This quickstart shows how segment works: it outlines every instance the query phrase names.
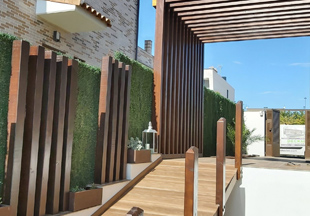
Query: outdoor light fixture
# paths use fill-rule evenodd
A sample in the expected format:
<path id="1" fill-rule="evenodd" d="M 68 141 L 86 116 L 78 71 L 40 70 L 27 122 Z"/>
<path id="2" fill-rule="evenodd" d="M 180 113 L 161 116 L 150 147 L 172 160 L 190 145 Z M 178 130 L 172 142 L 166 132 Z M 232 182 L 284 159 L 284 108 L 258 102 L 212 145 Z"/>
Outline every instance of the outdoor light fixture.
<path id="1" fill-rule="evenodd" d="M 142 133 L 142 142 L 144 145 L 146 150 L 147 149 L 151 149 L 151 152 L 154 153 L 158 153 L 158 135 L 157 131 L 152 128 L 152 124 L 150 121 L 149 124 L 148 129 L 144 130 Z"/>
<path id="2" fill-rule="evenodd" d="M 60 42 L 61 35 L 60 32 L 56 31 L 53 31 L 53 40 L 57 42 Z"/>

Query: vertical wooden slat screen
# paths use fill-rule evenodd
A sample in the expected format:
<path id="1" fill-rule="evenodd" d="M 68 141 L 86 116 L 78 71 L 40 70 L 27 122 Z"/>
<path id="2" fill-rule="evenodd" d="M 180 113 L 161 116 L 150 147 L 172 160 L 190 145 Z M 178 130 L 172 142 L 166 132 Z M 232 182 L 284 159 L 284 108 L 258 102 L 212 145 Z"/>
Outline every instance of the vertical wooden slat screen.
<path id="1" fill-rule="evenodd" d="M 18 214 L 27 216 L 34 215 L 35 196 L 36 180 L 38 157 L 39 142 L 40 128 L 41 112 L 42 100 L 43 86 L 44 68 L 44 47 L 36 47 L 32 46 L 30 49 L 30 54 L 28 66 L 28 82 L 26 100 L 26 113 L 24 135 L 24 140 L 22 156 L 22 162 L 21 177 L 20 190 L 18 210 Z"/>
<path id="2" fill-rule="evenodd" d="M 77 90 L 78 66 L 78 62 L 74 60 L 68 60 L 68 74 L 66 94 L 65 118 L 64 129 L 63 143 L 62 168 L 61 178 L 60 201 L 60 211 L 67 211 L 69 208 L 69 203 L 68 205 L 69 199 L 70 183 L 71 165 L 71 161 L 73 140 L 73 136 L 74 122 L 76 110 Z"/>
<path id="3" fill-rule="evenodd" d="M 155 48 L 154 71 L 154 79 L 155 85 L 154 89 L 155 103 L 155 111 L 156 127 L 159 132 L 159 152 L 165 154 L 164 157 L 174 157 L 183 156 L 188 148 L 190 143 L 199 148 L 199 153 L 202 153 L 202 119 L 203 108 L 202 104 L 203 88 L 202 84 L 203 74 L 203 44 L 197 37 L 184 23 L 173 10 L 166 1 L 158 1 L 156 7 L 156 27 Z"/>
<path id="4" fill-rule="evenodd" d="M 64 130 L 65 112 L 64 108 L 66 104 L 67 75 L 68 63 L 68 58 L 63 56 L 57 56 L 56 82 L 55 97 L 54 112 L 53 131 L 51 149 L 49 173 L 48 189 L 47 206 L 46 212 L 50 214 L 55 214 L 59 212 L 60 187 L 61 181 L 62 155 Z"/>
<path id="5" fill-rule="evenodd" d="M 35 215 L 45 215 L 46 204 L 47 196 L 47 191 L 49 171 L 49 167 L 51 147 L 52 132 L 54 111 L 54 98 L 55 92 L 56 70 L 56 53 L 49 51 L 45 51 L 44 77 L 44 81 L 42 103 L 41 123 L 40 134 L 39 150 L 38 159 L 36 195 L 35 208 Z"/>
<path id="6" fill-rule="evenodd" d="M 127 151 L 128 131 L 128 119 L 130 98 L 130 89 L 131 67 L 123 65 L 124 64 L 112 59 L 112 57 L 105 57 L 102 64 L 101 81 L 100 87 L 98 137 L 97 138 L 97 148 L 95 167 L 95 182 L 101 184 L 122 180 L 126 178 Z"/>
<path id="7" fill-rule="evenodd" d="M 276 157 L 280 156 L 280 139 L 279 134 L 280 122 L 279 117 L 280 115 L 278 110 L 273 110 L 271 109 L 266 111 L 266 156 L 271 156 Z"/>
<path id="8" fill-rule="evenodd" d="M 10 205 L 10 215 L 17 215 L 20 178 L 24 131 L 24 126 L 26 111 L 25 112 L 26 104 L 27 78 L 28 76 L 28 63 L 30 46 L 28 42 L 22 41 L 13 41 L 12 60 L 12 69 L 9 92 L 8 121 L 8 131 L 6 165 L 5 169 L 6 175 L 4 186 L 4 192 L 3 203 L 9 205 Z"/>

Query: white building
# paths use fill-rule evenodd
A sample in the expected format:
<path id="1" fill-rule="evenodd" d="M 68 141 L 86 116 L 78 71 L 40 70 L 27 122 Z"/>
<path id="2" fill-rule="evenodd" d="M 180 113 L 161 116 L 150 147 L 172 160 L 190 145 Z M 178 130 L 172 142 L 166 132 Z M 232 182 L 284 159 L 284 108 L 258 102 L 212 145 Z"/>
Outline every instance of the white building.
<path id="1" fill-rule="evenodd" d="M 226 77 L 222 77 L 218 74 L 217 70 L 213 67 L 211 67 L 207 69 L 204 69 L 204 87 L 219 93 L 223 96 L 227 98 L 232 101 L 236 100 L 235 99 L 235 89 L 226 81 Z"/>
<path id="2" fill-rule="evenodd" d="M 252 135 L 257 135 L 261 137 L 265 137 L 265 110 L 263 109 L 247 109 L 244 113 L 244 120 L 246 127 L 250 130 L 256 129 L 255 130 Z M 262 157 L 266 156 L 265 155 L 265 139 L 263 139 L 255 142 L 247 146 L 247 151 L 249 155 L 258 155 Z"/>

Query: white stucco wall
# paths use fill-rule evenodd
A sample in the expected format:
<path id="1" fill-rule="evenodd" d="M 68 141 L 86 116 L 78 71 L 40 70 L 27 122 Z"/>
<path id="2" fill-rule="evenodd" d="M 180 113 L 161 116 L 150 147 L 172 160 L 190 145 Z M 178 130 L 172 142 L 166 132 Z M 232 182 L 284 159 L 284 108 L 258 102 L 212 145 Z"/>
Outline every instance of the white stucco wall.
<path id="1" fill-rule="evenodd" d="M 301 216 L 310 216 L 308 205 L 309 207 L 310 193 L 310 171 L 295 171 L 270 169 L 250 168 L 243 168 L 243 177 L 241 181 L 238 181 L 233 191 L 226 204 L 226 211 L 224 216 Z"/>
<path id="2" fill-rule="evenodd" d="M 249 130 L 251 130 L 255 129 L 255 130 L 252 135 L 258 135 L 262 137 L 265 137 L 265 112 L 262 110 L 256 110 L 250 111 L 252 110 L 248 110 L 244 112 L 244 118 L 245 124 Z M 255 142 L 249 145 L 247 149 L 249 155 L 254 155 L 265 156 L 265 139 L 263 139 L 263 140 Z"/>
<path id="3" fill-rule="evenodd" d="M 235 99 L 235 91 L 233 87 L 225 80 L 218 74 L 214 68 L 207 68 L 209 69 L 204 69 L 204 80 L 209 80 L 209 89 L 219 93 L 226 98 L 227 98 L 227 89 L 228 91 L 228 99 L 232 101 L 236 100 Z"/>

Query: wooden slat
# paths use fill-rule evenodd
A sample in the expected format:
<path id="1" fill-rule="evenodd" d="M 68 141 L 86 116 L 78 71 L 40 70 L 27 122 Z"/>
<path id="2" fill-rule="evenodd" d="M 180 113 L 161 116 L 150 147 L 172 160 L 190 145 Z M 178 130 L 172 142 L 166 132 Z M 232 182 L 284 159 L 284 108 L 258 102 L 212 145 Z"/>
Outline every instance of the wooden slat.
<path id="1" fill-rule="evenodd" d="M 181 122 L 180 115 L 180 111 L 181 105 L 180 107 L 181 97 L 181 61 L 182 63 L 181 56 L 182 53 L 181 50 L 182 43 L 181 45 L 182 31 L 181 27 L 183 24 L 178 16 L 177 18 L 177 23 L 176 52 L 176 68 L 175 87 L 176 91 L 175 102 L 175 108 L 176 106 L 175 115 L 175 153 L 179 155 L 181 147 L 181 142 L 180 135 L 181 137 L 180 127 L 181 129 L 180 122 Z"/>
<path id="2" fill-rule="evenodd" d="M 117 119 L 118 111 L 117 113 L 118 99 L 118 86 L 119 76 L 118 61 L 114 60 L 112 68 L 113 68 L 112 73 L 112 82 L 111 91 L 110 106 L 109 125 L 108 134 L 103 135 L 109 136 L 108 137 L 107 160 L 107 171 L 106 182 L 111 182 L 113 181 L 115 164 L 116 136 L 117 123 Z"/>
<path id="3" fill-rule="evenodd" d="M 220 37 L 227 36 L 237 36 L 239 37 L 243 35 L 241 34 L 250 34 L 248 35 L 254 34 L 257 36 L 267 32 L 271 34 L 278 34 L 279 32 L 282 33 L 288 31 L 305 31 L 305 30 L 310 28 L 310 25 L 304 25 L 306 26 L 302 26 L 294 27 L 296 26 L 289 27 L 271 28 L 273 27 L 266 29 L 259 29 L 241 30 L 241 29 L 237 31 L 232 29 L 227 31 L 213 32 L 209 32 L 198 34 L 197 35 L 198 37 L 202 39 L 204 37 L 212 37 L 217 36 L 218 40 Z"/>
<path id="4" fill-rule="evenodd" d="M 188 3 L 181 6 L 183 7 L 178 7 L 173 10 L 177 12 L 191 11 L 208 9 L 213 8 L 224 8 L 228 7 L 232 8 L 235 6 L 239 7 L 244 6 L 248 6 L 250 10 L 250 8 L 252 5 L 254 8 L 257 3 L 270 3 L 271 6 L 273 4 L 271 3 L 280 2 L 277 0 L 261 0 L 241 1 L 235 1 L 223 2 L 215 4 L 209 4 L 208 0 L 206 1 L 203 0 L 199 1 L 194 1 L 186 2 Z M 170 7 L 176 7 L 176 5 L 179 6 L 176 2 L 175 4 L 171 4 Z M 190 4 L 193 3 L 195 4 Z"/>
<path id="5" fill-rule="evenodd" d="M 179 16 L 184 16 L 195 15 L 211 13 L 218 13 L 236 11 L 248 10 L 261 9 L 267 9 L 276 7 L 291 6 L 291 7 L 297 5 L 305 5 L 305 4 L 310 2 L 310 1 L 306 0 L 301 0 L 303 1 L 276 1 L 276 2 L 272 4 L 268 3 L 256 4 L 250 5 L 246 5 L 238 6 L 238 4 L 236 4 L 236 7 L 230 7 L 216 8 L 212 8 L 207 10 L 200 7 L 201 8 L 196 8 L 201 10 L 195 10 L 183 12 L 178 13 Z M 238 2 L 239 4 L 241 3 L 239 2 Z M 195 7 L 197 6 L 192 6 Z"/>
<path id="6" fill-rule="evenodd" d="M 236 105 L 236 109 L 235 126 L 235 166 L 237 169 L 237 179 L 238 181 L 241 177 L 242 156 L 242 138 L 243 112 L 243 103 L 242 101 L 238 101 Z"/>
<path id="7" fill-rule="evenodd" d="M 125 64 L 123 63 L 119 63 L 119 74 L 120 74 L 118 82 L 119 93 L 118 98 L 118 107 L 117 111 L 118 113 L 117 126 L 116 147 L 115 168 L 114 177 L 114 181 L 116 181 L 120 180 L 120 173 L 121 165 L 124 166 L 121 163 L 121 152 L 125 150 L 122 148 L 126 147 L 122 145 L 123 122 L 124 120 L 123 116 L 124 112 L 125 88 L 125 80 L 126 76 L 125 71 Z"/>
<path id="8" fill-rule="evenodd" d="M 226 177 L 225 178 L 226 173 L 226 169 L 225 168 L 226 164 L 225 160 L 226 156 L 226 118 L 222 118 L 218 120 L 217 125 L 217 143 L 216 164 L 216 202 L 219 206 L 219 210 L 218 215 L 221 216 L 224 214 L 225 204 L 225 193 L 226 185 L 225 181 Z"/>
<path id="9" fill-rule="evenodd" d="M 187 16 L 182 17 L 182 20 L 189 21 L 189 20 L 204 19 L 209 19 L 218 18 L 224 20 L 228 20 L 241 19 L 251 17 L 251 18 L 258 17 L 267 16 L 265 17 L 273 16 L 289 14 L 300 13 L 305 13 L 300 11 L 300 10 L 307 9 L 309 8 L 309 4 L 304 4 L 302 5 L 294 5 L 294 7 L 288 6 L 277 7 L 273 8 L 263 9 L 249 10 L 245 10 L 221 13 L 208 13 L 199 15 Z M 242 16 L 247 16 L 245 17 Z M 210 20 L 213 21 L 215 20 Z"/>
<path id="10" fill-rule="evenodd" d="M 207 17 L 204 19 L 194 19 L 185 21 L 185 24 L 206 23 L 207 22 L 211 23 L 214 22 L 232 21 L 237 22 L 235 21 L 244 22 L 248 22 L 252 20 L 257 21 L 260 19 L 265 20 L 277 20 L 290 18 L 293 19 L 305 17 L 309 17 L 309 14 L 310 10 L 300 10 L 294 11 L 296 10 L 292 11 L 278 12 L 268 14 L 268 13 L 251 14 L 235 16 L 233 17 L 226 17 L 228 16 L 222 17 L 217 17 L 213 18 Z"/>
<path id="11" fill-rule="evenodd" d="M 51 151 L 50 164 L 49 171 L 48 192 L 47 201 L 46 212 L 50 214 L 55 214 L 59 212 L 60 187 L 61 183 L 62 154 L 63 148 L 64 123 L 65 117 L 66 92 L 67 86 L 67 76 L 68 62 L 68 58 L 63 56 L 57 56 L 56 82 L 55 93 L 54 115 L 53 128 Z"/>
<path id="12" fill-rule="evenodd" d="M 127 144 L 128 138 L 129 118 L 130 98 L 131 80 L 132 72 L 132 68 L 130 65 L 126 65 L 125 70 L 125 81 L 124 96 L 124 100 L 123 119 L 122 138 L 122 143 L 121 162 L 121 171 L 120 169 L 121 175 L 121 179 L 126 179 L 126 174 L 127 168 L 126 170 L 127 162 Z"/>
<path id="13" fill-rule="evenodd" d="M 203 75 L 204 69 L 204 44 L 200 42 L 201 50 L 200 54 L 201 62 L 201 68 L 200 70 L 201 74 L 200 78 L 201 92 L 201 102 L 200 109 L 201 107 L 200 114 L 201 114 L 200 127 L 201 134 L 200 135 L 202 148 L 201 149 L 201 153 L 203 153 L 203 142 L 204 142 L 203 138 L 204 124 L 203 125 L 204 117 L 204 94 L 203 79 L 204 73 Z"/>
<path id="14" fill-rule="evenodd" d="M 305 139 L 305 158 L 308 162 L 310 159 L 310 112 L 308 109 L 305 113 L 305 132 L 306 130 Z"/>
<path id="15" fill-rule="evenodd" d="M 61 178 L 60 201 L 60 211 L 65 211 L 69 210 L 69 201 L 70 183 L 71 165 L 73 138 L 74 123 L 76 111 L 77 92 L 78 80 L 78 62 L 75 60 L 68 60 L 68 72 L 66 100 L 65 113 L 64 135 L 63 142 L 64 142 L 63 146 L 62 169 Z"/>
<path id="16" fill-rule="evenodd" d="M 176 91 L 177 71 L 177 63 L 178 65 L 177 58 L 177 51 L 178 53 L 177 46 L 177 38 L 179 37 L 178 32 L 178 21 L 177 17 L 174 13 L 172 14 L 173 20 L 173 29 L 172 44 L 172 48 L 173 52 L 171 62 L 171 71 L 170 75 L 171 79 L 171 107 L 170 105 L 171 113 L 170 111 L 171 117 L 170 116 L 171 122 L 171 135 L 170 150 L 172 154 L 176 153 L 176 102 Z"/>
<path id="17" fill-rule="evenodd" d="M 179 148 L 179 152 L 180 154 L 185 153 L 184 148 L 185 143 L 184 134 L 184 94 L 185 76 L 184 78 L 185 70 L 185 61 L 186 61 L 184 57 L 185 57 L 184 50 L 185 52 L 185 27 L 183 22 L 181 22 L 180 25 L 181 30 L 180 31 L 180 53 L 179 51 L 180 57 L 180 68 L 179 83 L 180 99 L 178 100 L 179 102 L 179 120 L 180 118 L 179 125 L 180 125 L 179 130 L 179 144 L 180 142 Z"/>
<path id="18" fill-rule="evenodd" d="M 163 73 L 163 56 L 161 56 L 165 53 L 164 50 L 164 37 L 165 19 L 165 15 L 166 5 L 164 1 L 158 1 L 156 4 L 156 11 L 155 42 L 155 51 L 154 62 L 154 85 L 155 107 L 155 114 L 156 124 L 154 124 L 154 127 L 158 132 L 161 139 L 160 145 L 162 143 L 161 124 L 161 115 L 162 109 L 161 111 L 162 99 L 161 93 L 162 91 L 162 85 L 164 85 L 164 83 L 162 83 Z M 163 152 L 162 148 L 160 152 Z"/>
<path id="19" fill-rule="evenodd" d="M 49 167 L 51 147 L 52 131 L 53 126 L 54 104 L 55 87 L 56 75 L 56 53 L 49 51 L 45 51 L 44 75 L 44 79 L 42 103 L 41 124 L 40 134 L 39 149 L 38 159 L 37 176 L 36 187 L 35 210 L 35 215 L 39 215 L 41 216 L 45 215 L 46 210 L 47 190 L 48 183 Z"/>
<path id="20" fill-rule="evenodd" d="M 172 115 L 172 89 L 173 91 L 172 82 L 174 77 L 173 76 L 174 69 L 173 68 L 174 66 L 173 61 L 174 49 L 173 51 L 174 42 L 173 44 L 174 40 L 175 31 L 174 26 L 175 26 L 173 13 L 172 9 L 169 9 L 169 15 L 170 19 L 169 23 L 171 24 L 169 27 L 169 32 L 168 39 L 169 43 L 168 48 L 168 58 L 167 71 L 165 72 L 167 77 L 167 88 L 165 94 L 166 95 L 167 95 L 167 118 L 166 138 L 167 136 L 166 145 L 166 151 L 167 155 L 172 153 L 172 149 L 171 147 L 173 143 L 172 142 L 172 124 L 173 120 L 171 119 Z"/>
<path id="21" fill-rule="evenodd" d="M 27 81 L 28 73 L 28 63 L 30 46 L 28 42 L 22 41 L 14 41 L 12 51 L 12 66 L 10 84 L 9 93 L 8 116 L 8 129 L 7 150 L 5 170 L 4 192 L 3 203 L 10 205 L 11 215 L 17 215 L 20 179 L 22 156 L 23 143 L 24 127 L 25 117 Z"/>
<path id="22" fill-rule="evenodd" d="M 32 46 L 30 49 L 30 54 L 28 68 L 28 79 L 26 101 L 26 113 L 24 135 L 24 141 L 22 157 L 22 164 L 20 185 L 20 189 L 18 210 L 18 214 L 28 216 L 34 215 L 35 199 L 36 182 L 38 158 L 39 140 L 40 128 L 42 101 L 43 88 L 44 66 L 44 48 L 39 46 L 39 47 Z"/>
<path id="23" fill-rule="evenodd" d="M 280 38 L 297 37 L 301 37 L 310 36 L 310 32 L 306 32 L 308 33 L 302 33 L 284 34 L 273 35 L 263 36 L 249 36 L 234 38 L 222 39 L 208 40 L 204 40 L 201 42 L 206 43 L 225 42 L 232 41 L 236 41 L 253 40 L 269 39 Z"/>
<path id="24" fill-rule="evenodd" d="M 269 17 L 255 18 L 249 19 L 235 20 L 217 21 L 219 22 L 214 21 L 210 22 L 211 21 L 202 21 L 198 23 L 191 24 L 187 25 L 191 28 L 201 27 L 208 26 L 233 26 L 238 27 L 241 23 L 242 25 L 240 26 L 248 26 L 263 25 L 276 24 L 298 22 L 305 20 L 303 21 L 309 21 L 310 14 L 304 14 L 303 15 L 293 16 L 295 15 L 290 15 L 274 17 Z"/>
<path id="25" fill-rule="evenodd" d="M 184 215 L 189 216 L 193 216 L 197 215 L 198 207 L 198 148 L 197 148 L 193 146 L 186 152 L 185 165 L 185 182 L 184 203 Z"/>
<path id="26" fill-rule="evenodd" d="M 98 117 L 98 123 L 97 142 L 96 149 L 95 172 L 95 183 L 101 184 L 105 183 L 106 175 L 106 167 L 107 153 L 108 137 L 104 135 L 108 133 L 108 126 L 104 126 L 109 124 L 110 107 L 111 87 L 112 77 L 110 71 L 112 71 L 112 57 L 108 56 L 109 57 L 103 57 L 102 61 L 101 74 L 100 89 Z"/>
<path id="27" fill-rule="evenodd" d="M 310 32 L 310 30 L 308 29 L 294 29 L 294 30 L 276 31 L 264 32 L 260 33 L 260 32 L 247 33 L 247 37 L 249 38 L 254 37 L 259 37 L 280 35 L 284 33 L 288 34 L 290 33 L 294 34 L 295 31 L 298 30 L 300 34 L 301 33 L 309 34 Z M 241 39 L 242 38 L 242 34 L 240 34 L 236 33 L 238 34 L 229 35 L 217 36 L 213 36 L 201 37 L 200 40 L 214 40 L 223 39 L 221 40 L 230 39 L 239 39 L 241 35 Z"/>

